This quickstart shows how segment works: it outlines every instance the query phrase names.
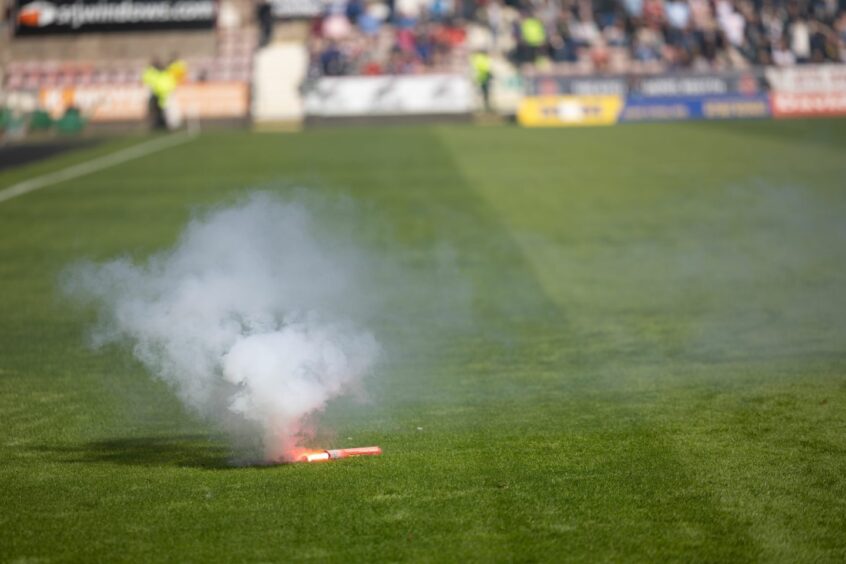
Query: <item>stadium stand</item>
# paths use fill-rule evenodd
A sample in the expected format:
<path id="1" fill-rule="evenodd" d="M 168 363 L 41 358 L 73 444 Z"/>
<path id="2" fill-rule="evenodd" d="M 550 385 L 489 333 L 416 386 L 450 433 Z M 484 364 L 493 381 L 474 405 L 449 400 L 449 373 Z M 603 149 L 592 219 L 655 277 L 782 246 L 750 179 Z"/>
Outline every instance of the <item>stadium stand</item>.
<path id="1" fill-rule="evenodd" d="M 74 90 L 78 95 L 76 103 L 85 98 L 92 99 L 95 91 L 100 98 L 107 89 L 136 101 L 144 97 L 141 75 L 154 58 L 165 61 L 178 57 L 187 63 L 186 84 L 241 84 L 248 93 L 258 32 L 252 18 L 253 4 L 248 0 L 230 0 L 221 4 L 216 24 L 208 29 L 174 30 L 158 30 L 138 32 L 69 33 L 31 36 L 13 36 L 12 27 L 7 19 L 3 27 L 5 33 L 0 42 L 1 92 L 34 96 L 43 107 L 46 97 L 72 99 Z M 52 113 L 62 113 L 71 102 L 55 104 Z M 138 109 L 126 113 L 128 121 L 137 120 Z M 109 117 L 110 121 L 120 121 L 120 111 Z M 248 99 L 238 106 L 248 108 Z M 203 109 L 208 108 L 209 102 L 203 101 Z"/>
<path id="2" fill-rule="evenodd" d="M 177 54 L 188 62 L 188 81 L 220 80 L 249 81 L 256 36 L 254 29 L 223 30 L 216 34 L 203 34 L 192 32 L 175 38 L 172 34 L 157 33 L 141 36 L 99 37 L 92 41 L 85 37 L 73 37 L 54 39 L 32 38 L 18 39 L 12 42 L 12 59 L 6 66 L 6 83 L 8 88 L 37 88 L 47 86 L 70 86 L 96 84 L 129 84 L 138 82 L 145 67 L 153 56 L 166 58 Z"/>
<path id="3" fill-rule="evenodd" d="M 322 76 L 419 73 L 458 68 L 469 50 L 482 48 L 503 56 L 526 71 L 540 70 L 564 73 L 652 73 L 686 69 L 704 71 L 739 69 L 754 66 L 836 62 L 846 60 L 846 2 L 840 0 L 538 0 L 534 1 L 492 0 L 455 2 L 444 0 L 407 1 L 390 4 L 349 1 L 330 4 L 324 14 L 314 20 L 310 40 L 311 74 Z M 471 34 L 476 41 L 464 41 Z"/>
<path id="4" fill-rule="evenodd" d="M 493 34 L 504 35 L 510 30 L 515 44 L 509 54 L 516 64 L 598 72 L 657 72 L 690 69 L 700 71 L 740 69 L 756 66 L 841 62 L 846 55 L 846 4 L 833 0 L 628 0 L 608 1 L 562 0 L 558 2 L 544 0 L 537 4 L 515 8 L 493 2 L 485 10 L 485 22 Z M 535 49 L 526 32 L 532 28 L 535 23 L 543 30 Z"/>
<path id="5" fill-rule="evenodd" d="M 401 7 L 392 14 L 387 4 L 373 3 L 366 6 L 358 0 L 352 0 L 344 4 L 333 4 L 324 15 L 314 20 L 308 46 L 311 56 L 310 76 L 321 76 L 403 74 L 417 74 L 429 72 L 462 71 L 466 68 L 467 50 L 467 25 L 446 10 L 443 3 L 436 1 L 431 4 L 415 5 L 417 12 Z"/>

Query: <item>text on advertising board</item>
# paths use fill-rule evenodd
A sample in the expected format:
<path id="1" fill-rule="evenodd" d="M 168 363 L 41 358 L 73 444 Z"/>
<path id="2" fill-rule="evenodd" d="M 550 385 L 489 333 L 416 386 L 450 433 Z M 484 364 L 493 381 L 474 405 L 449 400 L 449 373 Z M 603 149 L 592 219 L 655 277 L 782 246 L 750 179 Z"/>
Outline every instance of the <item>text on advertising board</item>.
<path id="1" fill-rule="evenodd" d="M 93 31 L 118 31 L 197 28 L 213 28 L 216 16 L 216 0 L 17 0 L 15 35 L 31 35 Z"/>
<path id="2" fill-rule="evenodd" d="M 586 126 L 611 125 L 615 123 L 623 106 L 623 98 L 619 96 L 540 96 L 523 98 L 518 109 L 517 117 L 520 124 L 527 127 Z"/>

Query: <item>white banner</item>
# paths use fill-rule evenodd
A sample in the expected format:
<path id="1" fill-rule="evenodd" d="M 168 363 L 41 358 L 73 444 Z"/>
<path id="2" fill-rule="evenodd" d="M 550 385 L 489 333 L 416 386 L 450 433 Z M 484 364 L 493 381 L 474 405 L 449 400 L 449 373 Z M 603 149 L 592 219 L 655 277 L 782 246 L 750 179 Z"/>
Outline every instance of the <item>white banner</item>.
<path id="1" fill-rule="evenodd" d="M 800 66 L 780 68 L 767 68 L 766 76 L 773 92 L 794 94 L 817 93 L 841 93 L 846 92 L 846 65 L 830 64 Z"/>
<path id="2" fill-rule="evenodd" d="M 320 16 L 326 10 L 326 3 L 322 0 L 270 0 L 272 13 L 275 18 L 304 18 Z"/>
<path id="3" fill-rule="evenodd" d="M 311 84 L 303 96 L 306 116 L 325 117 L 394 116 L 452 114 L 465 114 L 474 111 L 474 89 L 469 78 L 461 75 L 416 75 L 412 76 L 348 77 L 323 77 Z"/>

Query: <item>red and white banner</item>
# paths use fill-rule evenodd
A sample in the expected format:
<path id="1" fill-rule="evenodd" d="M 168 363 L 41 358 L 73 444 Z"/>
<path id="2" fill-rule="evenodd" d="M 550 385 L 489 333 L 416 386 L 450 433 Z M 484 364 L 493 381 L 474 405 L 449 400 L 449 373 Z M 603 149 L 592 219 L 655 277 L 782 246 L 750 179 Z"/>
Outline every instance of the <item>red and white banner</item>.
<path id="1" fill-rule="evenodd" d="M 835 116 L 846 115 L 846 65 L 827 64 L 778 68 L 768 68 L 765 73 L 771 89 L 771 108 L 773 116 L 777 118 L 794 117 Z"/>
<path id="2" fill-rule="evenodd" d="M 777 92 L 771 95 L 771 105 L 773 116 L 777 118 L 781 117 L 822 116 L 835 116 L 846 115 L 846 91 L 836 92 L 785 93 Z"/>

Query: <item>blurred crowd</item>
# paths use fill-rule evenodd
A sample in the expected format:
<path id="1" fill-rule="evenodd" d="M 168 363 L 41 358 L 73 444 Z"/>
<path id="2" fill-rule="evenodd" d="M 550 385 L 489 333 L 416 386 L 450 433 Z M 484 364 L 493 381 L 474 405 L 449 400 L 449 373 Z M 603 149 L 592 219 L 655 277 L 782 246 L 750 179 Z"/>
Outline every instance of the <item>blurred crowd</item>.
<path id="1" fill-rule="evenodd" d="M 434 70 L 461 70 L 466 63 L 465 49 L 467 30 L 464 20 L 456 14 L 452 0 L 402 1 L 398 3 L 368 2 L 361 0 L 331 3 L 323 16 L 313 20 L 309 41 L 312 75 L 334 76 L 345 75 L 418 74 Z"/>
<path id="2" fill-rule="evenodd" d="M 609 72 L 658 71 L 683 69 L 704 70 L 734 69 L 757 65 L 787 65 L 846 61 L 846 0 L 395 0 L 391 1 L 339 0 L 329 4 L 324 15 L 313 22 L 309 43 L 313 75 L 346 75 L 411 74 L 459 67 L 470 51 L 482 49 L 501 54 L 523 67 L 578 65 L 589 70 Z"/>
<path id="3" fill-rule="evenodd" d="M 517 41 L 512 54 L 515 62 L 532 65 L 545 62 L 588 62 L 597 70 L 625 71 L 634 65 L 653 66 L 658 70 L 743 68 L 753 65 L 786 65 L 843 61 L 846 53 L 846 3 L 836 0 L 597 0 L 539 0 L 535 3 L 518 7 L 509 25 L 503 25 L 502 7 L 496 4 L 488 5 L 486 23 L 495 35 L 511 32 Z"/>

